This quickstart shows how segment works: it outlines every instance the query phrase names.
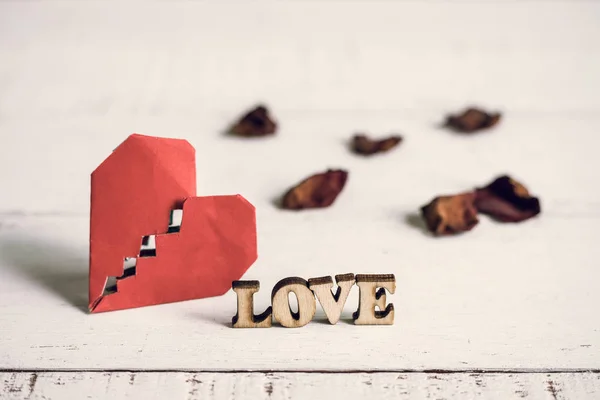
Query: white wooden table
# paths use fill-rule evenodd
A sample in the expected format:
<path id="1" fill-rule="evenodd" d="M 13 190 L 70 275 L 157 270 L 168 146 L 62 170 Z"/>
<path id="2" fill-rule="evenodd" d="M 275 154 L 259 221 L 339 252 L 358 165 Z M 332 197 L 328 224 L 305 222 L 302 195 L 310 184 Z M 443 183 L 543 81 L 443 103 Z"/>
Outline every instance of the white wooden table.
<path id="1" fill-rule="evenodd" d="M 600 252 L 598 229 L 600 219 L 600 3 L 580 1 L 495 2 L 369 2 L 309 1 L 242 3 L 166 2 L 0 2 L 0 351 L 0 397 L 10 399 L 128 398 L 143 399 L 310 398 L 503 399 L 600 399 Z M 96 315 L 86 313 L 90 172 L 131 132 L 188 139 L 196 147 L 199 195 L 243 193 L 257 208 L 260 257 L 244 278 L 261 280 L 256 309 L 268 306 L 270 289 L 281 278 L 297 275 L 305 278 L 342 273 L 395 273 L 398 289 L 390 299 L 396 306 L 396 323 L 389 327 L 358 327 L 343 321 L 334 326 L 317 322 L 300 329 L 233 330 L 229 324 L 235 312 L 235 295 Z M 437 194 L 458 192 L 487 182 L 501 173 L 510 173 L 542 198 L 542 216 L 519 225 L 501 225 L 484 218 L 475 230 L 459 237 L 436 239 L 425 234 L 416 216 L 419 207 Z M 331 166 L 349 169 L 349 184 L 332 208 L 298 213 L 276 210 L 272 201 L 301 178 Z M 226 138 L 221 132 L 239 113 L 259 101 L 267 102 L 282 127 L 276 137 L 251 141 Z M 438 128 L 445 114 L 471 104 L 503 110 L 505 118 L 497 129 L 467 138 Z M 344 142 L 359 129 L 378 135 L 399 131 L 407 139 L 397 151 L 366 160 L 349 154 Z M 348 319 L 357 302 L 356 288 L 347 302 L 344 318 Z"/>

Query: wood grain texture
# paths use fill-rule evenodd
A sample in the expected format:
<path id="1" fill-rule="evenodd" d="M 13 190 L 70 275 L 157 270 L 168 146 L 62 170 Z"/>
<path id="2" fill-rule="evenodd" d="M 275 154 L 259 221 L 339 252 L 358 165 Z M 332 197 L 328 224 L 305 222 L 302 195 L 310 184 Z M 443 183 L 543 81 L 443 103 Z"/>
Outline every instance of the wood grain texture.
<path id="1" fill-rule="evenodd" d="M 237 294 L 237 313 L 232 319 L 232 328 L 268 328 L 272 326 L 272 310 L 270 306 L 263 312 L 258 315 L 254 315 L 254 304 L 253 297 L 255 293 L 259 291 L 260 287 L 259 281 L 234 281 L 232 284 L 232 290 Z"/>
<path id="2" fill-rule="evenodd" d="M 5 400 L 58 400 L 74 398 L 115 399 L 172 399 L 176 400 L 211 399 L 231 399 L 235 398 L 275 400 L 344 398 L 349 400 L 370 398 L 381 399 L 426 399 L 455 400 L 475 399 L 498 400 L 557 400 L 572 399 L 576 400 L 597 399 L 600 395 L 600 373 L 529 373 L 525 374 L 443 373 L 359 373 L 337 374 L 299 373 L 207 373 L 161 372 L 153 373 L 131 372 L 33 372 L 29 373 L 0 373 L 0 392 Z"/>
<path id="3" fill-rule="evenodd" d="M 316 312 L 316 300 L 314 294 L 308 287 L 308 283 L 305 279 L 297 277 L 289 277 L 281 280 L 273 287 L 271 299 L 273 311 L 273 318 L 283 326 L 289 328 L 295 328 L 302 327 L 311 322 Z M 296 311 L 292 310 L 290 295 L 295 296 Z"/>
<path id="4" fill-rule="evenodd" d="M 330 324 L 336 324 L 339 320 L 343 311 L 347 298 L 355 282 L 354 274 L 348 273 L 349 274 L 337 275 L 335 276 L 337 287 L 335 294 L 332 292 L 333 282 L 331 276 L 312 278 L 308 280 L 309 287 L 314 293 Z"/>
<path id="5" fill-rule="evenodd" d="M 600 369 L 600 302 L 597 233 L 600 220 L 600 116 L 600 3 L 583 1 L 397 2 L 270 2 L 211 5 L 203 3 L 4 2 L 0 2 L 0 351 L 0 367 L 19 369 L 262 369 L 266 370 L 533 369 Z M 267 289 L 286 276 L 314 277 L 349 271 L 360 273 L 394 273 L 398 290 L 387 299 L 395 304 L 395 325 L 387 327 L 357 327 L 347 323 L 358 302 L 358 289 L 351 290 L 340 322 L 334 326 L 313 321 L 301 329 L 234 330 L 229 327 L 237 305 L 233 291 L 219 298 L 92 316 L 86 314 L 89 189 L 89 174 L 127 135 L 135 131 L 151 135 L 187 138 L 197 149 L 199 195 L 241 193 L 257 207 L 260 258 L 243 279 L 257 279 Z M 476 230 L 458 237 L 435 239 L 425 232 L 417 208 L 435 196 L 474 188 L 505 172 L 511 174 L 542 198 L 542 216 L 519 225 L 500 225 L 484 217 Z M 272 204 L 294 182 L 329 167 L 347 169 L 351 175 L 343 192 L 330 209 L 288 214 Z M 254 141 L 229 138 L 221 133 L 244 110 L 259 101 L 267 102 L 281 126 L 275 137 Z M 438 127 L 446 115 L 472 103 L 504 112 L 501 124 L 489 131 L 466 139 Z M 348 152 L 347 142 L 356 131 L 400 132 L 406 139 L 398 150 L 367 160 Z M 264 310 L 270 304 L 269 293 L 255 294 L 256 310 Z M 546 377 L 539 376 L 539 396 L 548 396 Z M 316 319 L 326 320 L 318 308 Z"/>
<path id="6" fill-rule="evenodd" d="M 396 284 L 394 274 L 383 275 L 379 274 L 365 275 L 360 274 L 356 276 L 356 285 L 359 289 L 359 305 L 357 310 L 353 315 L 354 324 L 359 325 L 392 325 L 394 321 L 394 307 L 392 303 L 388 303 L 386 291 L 392 294 L 395 294 Z"/>

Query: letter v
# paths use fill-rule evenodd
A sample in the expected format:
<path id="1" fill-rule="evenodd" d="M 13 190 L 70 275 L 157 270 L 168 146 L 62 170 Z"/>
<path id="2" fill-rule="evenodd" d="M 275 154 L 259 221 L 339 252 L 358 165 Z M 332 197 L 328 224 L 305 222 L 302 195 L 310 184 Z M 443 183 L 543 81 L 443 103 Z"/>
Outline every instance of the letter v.
<path id="1" fill-rule="evenodd" d="M 308 279 L 309 288 L 314 292 L 322 307 L 330 323 L 335 325 L 339 320 L 346 301 L 351 289 L 355 282 L 354 274 L 350 273 L 349 274 L 337 275 L 334 277 L 338 286 L 337 290 L 335 294 L 332 293 L 333 282 L 330 276 L 315 278 Z"/>

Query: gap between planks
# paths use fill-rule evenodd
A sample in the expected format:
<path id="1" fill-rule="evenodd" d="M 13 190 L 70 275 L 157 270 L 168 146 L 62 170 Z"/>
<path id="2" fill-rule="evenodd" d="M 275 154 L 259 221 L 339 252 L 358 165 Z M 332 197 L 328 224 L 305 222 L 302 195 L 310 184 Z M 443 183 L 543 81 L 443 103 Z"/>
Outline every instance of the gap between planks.
<path id="1" fill-rule="evenodd" d="M 18 369 L 16 368 L 0 368 L 0 373 L 197 373 L 220 374 L 272 374 L 276 373 L 287 374 L 399 374 L 513 374 L 572 374 L 583 373 L 600 374 L 600 369 L 578 368 L 545 368 L 537 369 L 533 368 L 511 369 L 389 369 L 375 370 L 343 369 L 337 370 L 333 369 L 323 370 L 315 369 L 311 370 L 259 369 L 235 369 L 221 370 L 199 369 L 91 369 L 35 368 Z"/>

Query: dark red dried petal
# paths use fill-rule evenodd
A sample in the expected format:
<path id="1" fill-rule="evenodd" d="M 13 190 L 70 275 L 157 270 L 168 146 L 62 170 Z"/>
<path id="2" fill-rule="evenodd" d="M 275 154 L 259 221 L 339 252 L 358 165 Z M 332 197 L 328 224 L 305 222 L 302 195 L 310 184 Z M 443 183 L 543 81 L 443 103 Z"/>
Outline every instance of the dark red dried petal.
<path id="1" fill-rule="evenodd" d="M 421 208 L 421 212 L 428 229 L 433 233 L 437 235 L 443 235 L 454 234 L 471 230 L 474 226 L 478 224 L 477 211 L 474 206 L 475 196 L 473 192 L 460 194 L 451 196 L 442 196 L 434 198 L 430 203 Z"/>
<path id="2" fill-rule="evenodd" d="M 518 222 L 526 220 L 535 216 L 541 212 L 541 208 L 539 199 L 530 195 L 528 191 L 523 185 L 507 176 L 501 176 L 485 187 L 476 190 L 475 206 L 479 212 L 489 215 L 498 221 L 507 222 Z"/>
<path id="3" fill-rule="evenodd" d="M 332 205 L 336 198 L 345 186 L 348 174 L 345 170 L 329 170 L 325 172 L 313 175 L 303 181 L 296 186 L 292 188 L 284 195 L 282 203 L 282 208 L 286 209 L 297 210 L 308 208 L 323 208 Z"/>
<path id="4" fill-rule="evenodd" d="M 451 115 L 447 117 L 446 126 L 447 126 L 457 131 L 462 132 L 469 133 L 484 129 L 489 128 L 495 125 L 500 121 L 501 115 L 500 113 L 488 113 L 480 109 L 474 108 L 469 108 L 459 115 Z"/>
<path id="5" fill-rule="evenodd" d="M 247 113 L 235 124 L 234 124 L 230 130 L 232 134 L 245 137 L 257 137 L 269 135 L 275 133 L 277 129 L 277 123 L 270 117 L 268 109 L 264 106 L 260 105 Z"/>
<path id="6" fill-rule="evenodd" d="M 371 139 L 365 135 L 358 134 L 353 137 L 352 144 L 352 148 L 355 153 L 363 155 L 370 155 L 382 152 L 385 152 L 397 146 L 403 139 L 401 136 L 397 135 L 391 136 L 383 139 L 377 140 Z"/>

